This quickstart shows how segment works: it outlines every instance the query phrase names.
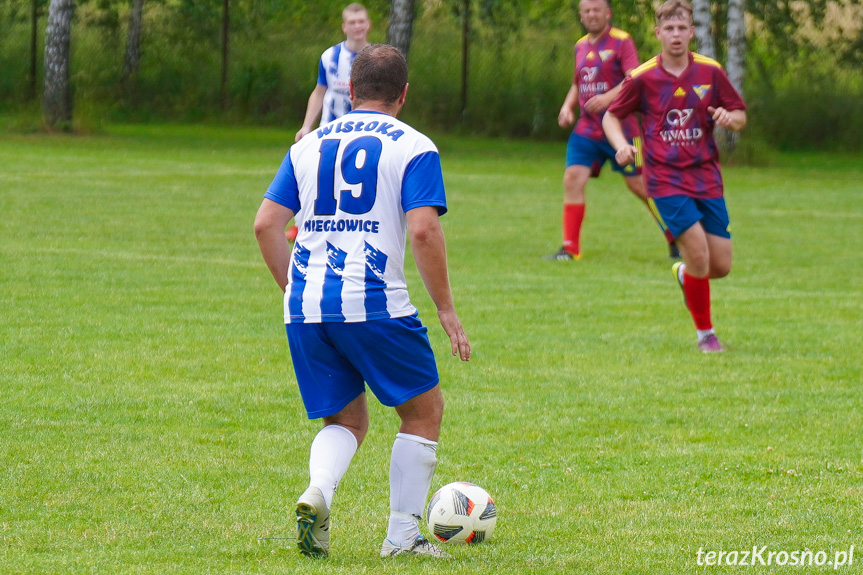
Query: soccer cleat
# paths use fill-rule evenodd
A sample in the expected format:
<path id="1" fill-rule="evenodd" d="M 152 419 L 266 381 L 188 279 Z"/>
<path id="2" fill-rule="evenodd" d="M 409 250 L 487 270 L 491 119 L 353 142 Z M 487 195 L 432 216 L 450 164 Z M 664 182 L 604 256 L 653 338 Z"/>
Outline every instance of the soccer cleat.
<path id="1" fill-rule="evenodd" d="M 434 545 L 422 536 L 418 536 L 416 540 L 411 545 L 401 546 L 397 546 L 388 539 L 384 540 L 381 550 L 381 558 L 403 555 L 418 555 L 429 556 L 439 558 L 449 558 L 452 556 Z"/>
<path id="2" fill-rule="evenodd" d="M 707 334 L 698 344 L 698 349 L 704 353 L 720 353 L 725 351 L 724 347 L 720 343 L 715 334 Z"/>
<path id="3" fill-rule="evenodd" d="M 559 251 L 553 254 L 543 256 L 543 260 L 556 261 L 569 261 L 574 259 L 579 261 L 581 258 L 581 254 L 572 254 L 567 252 L 565 248 L 561 247 Z"/>
<path id="4" fill-rule="evenodd" d="M 669 259 L 680 260 L 682 256 L 681 255 L 679 250 L 675 242 L 669 243 Z"/>
<path id="5" fill-rule="evenodd" d="M 684 265 L 683 262 L 677 261 L 672 266 L 672 270 L 675 280 L 678 284 L 682 292 L 685 305 L 689 309 L 688 301 L 687 300 L 686 295 L 680 275 L 680 268 Z"/>
<path id="6" fill-rule="evenodd" d="M 310 486 L 297 501 L 296 510 L 298 534 L 297 543 L 300 552 L 309 557 L 327 557 L 330 549 L 329 539 L 330 511 L 319 488 Z"/>

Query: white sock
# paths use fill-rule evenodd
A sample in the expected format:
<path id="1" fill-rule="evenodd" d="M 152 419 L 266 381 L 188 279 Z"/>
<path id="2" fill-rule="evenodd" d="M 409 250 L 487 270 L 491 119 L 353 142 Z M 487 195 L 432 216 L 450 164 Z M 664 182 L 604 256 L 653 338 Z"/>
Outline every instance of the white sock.
<path id="1" fill-rule="evenodd" d="M 310 485 L 320 489 L 329 508 L 332 504 L 332 500 L 338 483 L 346 472 L 353 456 L 356 452 L 358 447 L 356 438 L 351 431 L 341 425 L 328 425 L 317 434 L 311 446 L 309 462 Z"/>
<path id="2" fill-rule="evenodd" d="M 682 264 L 682 265 L 678 267 L 677 274 L 678 280 L 681 286 L 682 286 L 684 282 L 685 264 Z"/>
<path id="3" fill-rule="evenodd" d="M 412 544 L 419 535 L 418 521 L 422 519 L 427 496 L 436 467 L 436 451 L 437 443 L 415 435 L 398 433 L 392 449 L 390 469 L 390 513 L 387 537 L 393 544 L 401 546 Z"/>
<path id="4" fill-rule="evenodd" d="M 706 330 L 696 330 L 697 332 L 697 339 L 699 343 L 707 336 L 715 333 L 713 328 Z"/>

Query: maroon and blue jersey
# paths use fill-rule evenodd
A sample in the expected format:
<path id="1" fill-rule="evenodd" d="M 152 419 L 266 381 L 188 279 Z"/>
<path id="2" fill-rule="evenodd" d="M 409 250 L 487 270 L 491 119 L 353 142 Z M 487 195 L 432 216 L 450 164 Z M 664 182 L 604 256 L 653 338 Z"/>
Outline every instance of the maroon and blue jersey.
<path id="1" fill-rule="evenodd" d="M 688 67 L 678 78 L 663 68 L 660 56 L 656 56 L 633 71 L 608 110 L 621 119 L 636 111 L 642 113 L 644 148 L 644 175 L 649 197 L 659 197 L 682 194 L 701 199 L 720 198 L 723 194 L 723 184 L 719 164 L 718 150 L 713 134 L 715 122 L 707 109 L 722 107 L 728 110 L 746 110 L 745 104 L 718 62 L 698 54 L 690 53 Z"/>
<path id="2" fill-rule="evenodd" d="M 593 140 L 605 140 L 602 124 L 603 113 L 593 114 L 586 111 L 584 105 L 592 97 L 608 92 L 624 80 L 627 71 L 635 69 L 639 64 L 636 48 L 630 35 L 619 29 L 611 27 L 593 44 L 587 35 L 578 40 L 575 46 L 575 71 L 573 82 L 578 88 L 580 115 L 573 132 Z M 637 119 L 633 117 L 626 120 L 623 124 L 625 136 L 629 139 L 639 136 L 639 128 Z"/>

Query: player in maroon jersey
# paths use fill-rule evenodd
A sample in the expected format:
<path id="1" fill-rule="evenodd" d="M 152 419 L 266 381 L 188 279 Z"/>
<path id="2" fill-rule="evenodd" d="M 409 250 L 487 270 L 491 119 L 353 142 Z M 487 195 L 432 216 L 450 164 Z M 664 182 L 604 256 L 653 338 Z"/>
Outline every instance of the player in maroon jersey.
<path id="1" fill-rule="evenodd" d="M 698 337 L 698 348 L 705 352 L 725 351 L 714 334 L 710 313 L 710 295 L 709 280 L 726 276 L 731 270 L 732 248 L 728 214 L 723 196 L 723 185 L 713 131 L 716 125 L 736 132 L 746 124 L 745 103 L 731 84 L 719 63 L 689 50 L 689 44 L 694 36 L 691 5 L 684 0 L 668 0 L 657 9 L 655 34 L 662 44 L 662 52 L 633 71 L 610 106 L 603 120 L 604 133 L 616 151 L 615 159 L 621 166 L 631 162 L 638 151 L 626 140 L 621 121 L 634 111 L 641 111 L 644 130 L 644 175 L 651 208 L 667 237 L 675 239 L 684 260 L 671 268 L 683 290 L 686 303 L 694 321 Z"/>
<path id="2" fill-rule="evenodd" d="M 611 25 L 612 12 L 608 0 L 581 0 L 579 7 L 580 19 L 588 33 L 576 42 L 575 49 L 575 70 L 572 85 L 559 112 L 558 123 L 563 129 L 572 126 L 575 120 L 574 110 L 577 104 L 581 113 L 568 142 L 564 178 L 563 245 L 558 252 L 545 258 L 553 260 L 569 260 L 581 258 L 580 235 L 585 212 L 585 187 L 590 177 L 597 177 L 606 161 L 614 158 L 615 151 L 608 143 L 603 132 L 601 122 L 605 110 L 618 92 L 625 76 L 638 66 L 639 62 L 634 43 L 629 34 Z M 647 195 L 641 175 L 641 159 L 638 155 L 635 160 L 622 167 L 612 162 L 612 168 L 622 174 L 629 189 L 646 205 Z M 624 122 L 624 131 L 628 140 L 638 146 L 641 137 L 637 118 L 633 116 Z M 670 248 L 671 257 L 680 257 L 673 243 Z"/>

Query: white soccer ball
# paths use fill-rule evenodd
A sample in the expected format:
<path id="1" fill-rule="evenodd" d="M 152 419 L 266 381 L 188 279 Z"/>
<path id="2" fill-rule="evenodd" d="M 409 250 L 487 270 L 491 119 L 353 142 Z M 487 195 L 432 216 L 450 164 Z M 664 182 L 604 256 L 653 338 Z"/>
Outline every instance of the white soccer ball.
<path id="1" fill-rule="evenodd" d="M 427 520 L 430 532 L 440 541 L 450 543 L 480 543 L 490 538 L 496 523 L 497 515 L 494 502 L 486 491 L 473 483 L 463 482 L 455 482 L 444 486 L 431 496 L 427 511 Z"/>

